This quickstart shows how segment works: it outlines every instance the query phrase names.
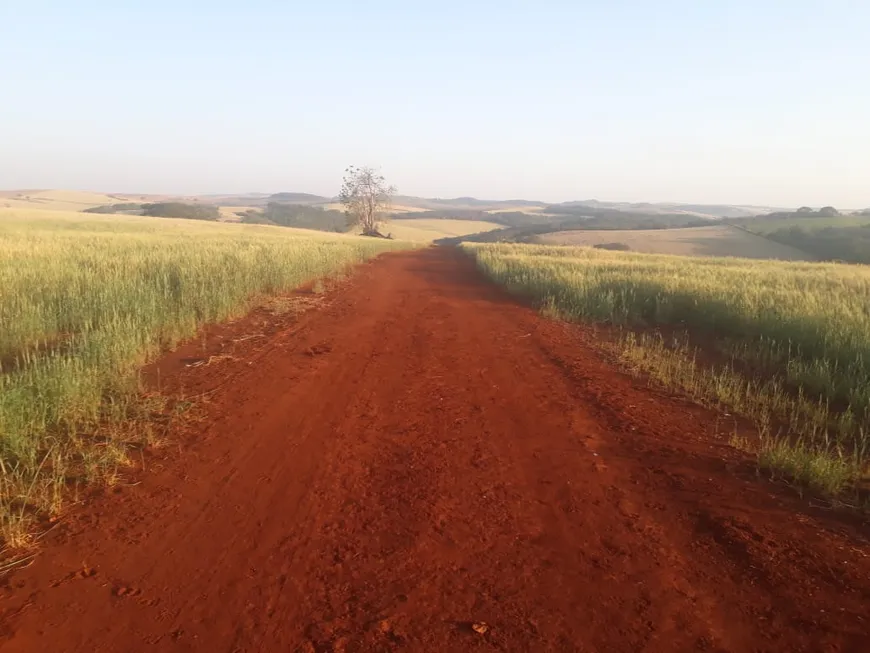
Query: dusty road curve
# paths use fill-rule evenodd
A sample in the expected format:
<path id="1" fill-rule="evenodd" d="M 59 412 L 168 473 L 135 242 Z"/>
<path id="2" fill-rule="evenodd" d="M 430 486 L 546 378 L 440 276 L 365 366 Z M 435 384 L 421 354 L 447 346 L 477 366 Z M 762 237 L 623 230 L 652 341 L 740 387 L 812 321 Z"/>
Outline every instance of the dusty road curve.
<path id="1" fill-rule="evenodd" d="M 174 370 L 185 350 L 164 362 L 164 378 L 194 394 L 214 387 L 202 421 L 190 426 L 181 446 L 147 457 L 140 484 L 97 495 L 47 535 L 37 563 L 3 580 L 0 652 L 200 651 L 204 652 L 365 651 L 870 651 L 870 553 L 866 527 L 825 510 L 814 511 L 787 491 L 757 478 L 748 461 L 714 437 L 716 417 L 614 371 L 583 343 L 589 332 L 544 320 L 480 279 L 470 262 L 449 249 L 390 255 L 368 265 L 303 318 L 253 316 L 214 334 L 231 356 L 212 365 Z"/>

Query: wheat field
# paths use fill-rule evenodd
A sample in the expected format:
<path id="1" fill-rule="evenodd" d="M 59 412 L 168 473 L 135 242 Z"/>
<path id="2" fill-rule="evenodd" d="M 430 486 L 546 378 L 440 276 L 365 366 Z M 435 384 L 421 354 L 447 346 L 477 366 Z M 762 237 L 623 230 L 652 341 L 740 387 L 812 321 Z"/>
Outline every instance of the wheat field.
<path id="1" fill-rule="evenodd" d="M 164 350 L 195 334 L 200 326 L 244 314 L 256 301 L 317 278 L 343 272 L 347 267 L 388 250 L 408 247 L 406 243 L 275 227 L 45 211 L 0 209 L 0 518 L 5 535 L 21 531 L 21 522 L 27 514 L 56 510 L 66 481 L 71 475 L 99 476 L 125 459 L 123 438 L 114 439 L 110 425 L 123 422 L 137 405 L 139 367 Z"/>
<path id="2" fill-rule="evenodd" d="M 870 450 L 870 267 L 853 265 L 657 255 L 605 251 L 587 247 L 474 244 L 462 245 L 487 275 L 517 294 L 535 299 L 548 312 L 563 319 L 599 322 L 629 327 L 663 327 L 701 337 L 717 357 L 726 361 L 705 378 L 693 371 L 696 351 L 686 343 L 665 348 L 663 339 L 631 336 L 622 352 L 647 373 L 653 372 L 693 391 L 738 408 L 768 425 L 777 423 L 785 425 L 790 442 L 840 460 L 847 460 L 858 477 Z"/>
<path id="3" fill-rule="evenodd" d="M 388 233 L 397 239 L 418 242 L 430 242 L 443 238 L 462 236 L 503 228 L 503 225 L 486 221 L 450 219 L 427 219 L 393 219 L 385 222 L 380 228 L 383 233 Z"/>

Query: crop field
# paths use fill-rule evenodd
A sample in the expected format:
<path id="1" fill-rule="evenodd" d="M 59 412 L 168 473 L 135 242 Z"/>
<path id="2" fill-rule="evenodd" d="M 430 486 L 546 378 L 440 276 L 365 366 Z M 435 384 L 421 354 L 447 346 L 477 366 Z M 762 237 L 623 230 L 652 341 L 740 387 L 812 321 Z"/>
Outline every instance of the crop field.
<path id="1" fill-rule="evenodd" d="M 14 542 L 30 515 L 55 512 L 69 479 L 105 477 L 125 460 L 124 434 L 112 427 L 125 421 L 136 408 L 139 368 L 161 351 L 196 333 L 198 327 L 243 314 L 259 299 L 297 286 L 309 280 L 342 272 L 349 266 L 386 250 L 407 247 L 405 243 L 264 226 L 248 226 L 123 216 L 0 209 L 0 534 Z"/>
<path id="2" fill-rule="evenodd" d="M 810 256 L 802 251 L 732 227 L 718 226 L 652 230 L 575 230 L 549 233 L 536 237 L 536 243 L 548 245 L 564 245 L 618 247 L 624 250 L 644 253 L 692 256 L 724 256 L 759 259 L 800 260 L 811 260 Z"/>
<path id="3" fill-rule="evenodd" d="M 443 238 L 468 235 L 503 228 L 503 225 L 485 221 L 449 219 L 424 219 L 389 220 L 382 227 L 382 232 L 391 234 L 396 239 L 418 242 L 430 242 Z"/>
<path id="4" fill-rule="evenodd" d="M 86 209 L 109 204 L 136 201 L 127 196 L 81 191 L 57 190 L 24 190 L 20 191 L 0 191 L 0 209 L 16 209 L 25 210 L 29 209 L 61 211 L 80 211 Z"/>
<path id="5" fill-rule="evenodd" d="M 766 235 L 784 229 L 796 227 L 812 231 L 830 228 L 858 227 L 870 224 L 870 216 L 850 215 L 843 215 L 830 217 L 797 217 L 776 219 L 764 218 L 765 217 L 740 220 L 739 224 L 747 230 L 757 234 Z"/>
<path id="6" fill-rule="evenodd" d="M 584 320 L 634 327 L 669 327 L 670 337 L 630 333 L 622 339 L 620 354 L 625 362 L 710 404 L 725 405 L 756 420 L 763 434 L 759 460 L 832 495 L 863 481 L 866 457 L 870 450 L 870 296 L 870 269 L 862 266 L 745 260 L 725 258 L 696 258 L 611 252 L 587 248 L 465 244 L 463 249 L 474 256 L 481 270 L 513 292 L 538 300 L 548 313 L 570 320 Z M 701 338 L 719 361 L 704 369 L 694 361 L 706 358 L 691 344 Z M 674 330 L 688 335 L 673 337 Z"/>

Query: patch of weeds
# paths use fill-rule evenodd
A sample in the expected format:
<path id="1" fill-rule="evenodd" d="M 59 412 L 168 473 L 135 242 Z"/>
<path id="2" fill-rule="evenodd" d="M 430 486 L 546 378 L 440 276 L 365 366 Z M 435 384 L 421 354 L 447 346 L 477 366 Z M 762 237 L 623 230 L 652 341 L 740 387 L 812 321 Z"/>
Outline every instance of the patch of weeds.
<path id="1" fill-rule="evenodd" d="M 732 447 L 739 450 L 753 453 L 757 452 L 758 446 L 753 440 L 744 435 L 741 435 L 736 432 L 729 437 L 728 444 Z"/>
<path id="2" fill-rule="evenodd" d="M 732 367 L 702 368 L 697 362 L 696 351 L 680 340 L 669 343 L 659 336 L 638 335 L 629 332 L 614 346 L 621 361 L 633 371 L 646 374 L 654 381 L 670 389 L 683 392 L 700 404 L 716 409 L 727 408 L 752 420 L 758 431 L 758 439 L 751 439 L 736 432 L 728 439 L 731 446 L 756 455 L 759 468 L 768 470 L 776 477 L 786 478 L 799 486 L 832 498 L 860 485 L 868 444 L 866 432 L 847 414 L 834 415 L 826 402 L 810 400 L 801 393 L 790 394 L 777 379 L 762 381 L 746 378 Z"/>
<path id="3" fill-rule="evenodd" d="M 827 496 L 837 496 L 853 486 L 857 472 L 854 461 L 830 451 L 816 449 L 801 442 L 793 443 L 784 438 L 773 438 L 763 442 L 758 454 L 758 462 L 760 467 L 771 471 L 775 477 L 782 475 L 793 480 L 798 484 Z"/>

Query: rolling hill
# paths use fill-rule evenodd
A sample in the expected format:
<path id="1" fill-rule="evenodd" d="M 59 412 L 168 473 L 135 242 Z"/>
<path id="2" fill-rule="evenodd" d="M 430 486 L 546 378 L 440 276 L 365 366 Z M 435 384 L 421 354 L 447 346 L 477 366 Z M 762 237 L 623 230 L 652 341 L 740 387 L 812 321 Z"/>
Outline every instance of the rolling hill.
<path id="1" fill-rule="evenodd" d="M 805 207 L 796 212 L 749 205 L 678 203 L 612 202 L 593 199 L 555 203 L 523 199 L 493 200 L 472 197 L 438 198 L 396 195 L 384 231 L 397 237 L 420 241 L 457 242 L 461 240 L 481 241 L 610 244 L 621 242 L 635 251 L 678 251 L 693 254 L 730 255 L 769 258 L 840 260 L 861 263 L 870 262 L 870 216 L 855 214 L 824 217 L 831 207 L 815 212 Z M 220 222 L 255 222 L 330 231 L 345 230 L 342 208 L 335 197 L 302 192 L 178 195 L 94 192 L 57 189 L 0 190 L 0 208 L 60 211 L 137 212 L 144 203 L 179 202 L 217 207 Z M 639 235 L 638 231 L 668 231 L 654 236 Z M 279 220 L 273 216 L 290 212 Z M 603 229 L 611 234 L 594 234 Z"/>
<path id="2" fill-rule="evenodd" d="M 697 256 L 735 257 L 757 259 L 793 260 L 816 260 L 813 256 L 793 247 L 730 226 L 717 225 L 703 227 L 650 230 L 577 230 L 547 233 L 533 238 L 534 243 L 553 245 L 584 245 L 598 248 L 646 253 Z"/>

